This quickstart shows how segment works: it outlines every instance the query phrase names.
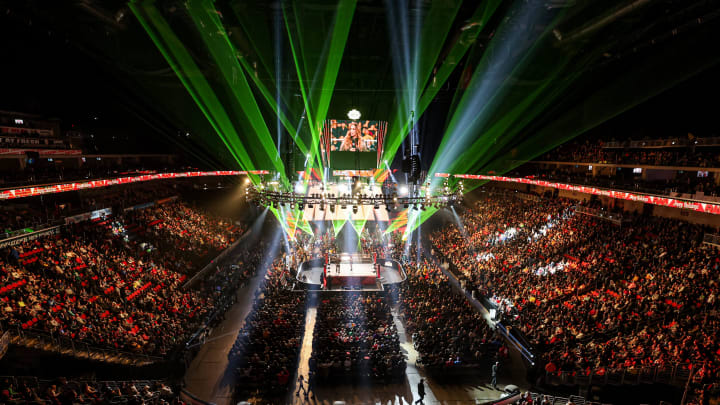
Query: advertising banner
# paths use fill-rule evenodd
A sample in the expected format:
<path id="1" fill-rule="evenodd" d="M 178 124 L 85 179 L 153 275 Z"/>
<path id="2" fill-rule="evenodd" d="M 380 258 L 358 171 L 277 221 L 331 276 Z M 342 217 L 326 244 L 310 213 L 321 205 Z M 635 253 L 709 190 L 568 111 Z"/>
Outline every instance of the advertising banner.
<path id="1" fill-rule="evenodd" d="M 557 183 L 541 180 L 526 178 L 518 178 L 499 176 L 456 174 L 456 178 L 520 183 L 571 191 L 631 201 L 637 201 L 655 205 L 689 210 L 717 215 L 720 214 L 720 204 L 681 200 L 668 197 L 634 193 L 605 189 L 600 189 L 588 186 Z"/>
<path id="2" fill-rule="evenodd" d="M 30 241 L 48 235 L 59 234 L 61 226 L 58 225 L 35 232 L 9 238 L 0 241 L 0 248 L 15 246 L 25 242 Z"/>
<path id="3" fill-rule="evenodd" d="M 69 217 L 66 217 L 65 220 L 66 225 L 69 224 L 76 223 L 84 221 L 102 217 L 107 216 L 112 214 L 112 208 L 105 208 L 102 209 L 84 213 Z"/>
<path id="4" fill-rule="evenodd" d="M 234 176 L 249 173 L 245 171 L 212 171 L 208 172 L 197 172 L 167 173 L 151 174 L 129 177 L 122 177 L 111 179 L 96 180 L 81 182 L 64 183 L 45 186 L 41 186 L 12 189 L 8 189 L 0 191 L 0 200 L 6 200 L 72 191 L 103 187 L 162 179 L 168 179 L 185 178 L 209 176 Z M 253 174 L 268 174 L 269 172 L 265 170 L 255 170 L 249 172 Z"/>

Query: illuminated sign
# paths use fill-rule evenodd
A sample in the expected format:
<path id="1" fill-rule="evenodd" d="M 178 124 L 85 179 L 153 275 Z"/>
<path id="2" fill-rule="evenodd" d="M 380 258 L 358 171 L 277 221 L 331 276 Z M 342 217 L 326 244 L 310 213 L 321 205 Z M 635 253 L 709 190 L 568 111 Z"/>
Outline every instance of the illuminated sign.
<path id="1" fill-rule="evenodd" d="M 6 200 L 72 191 L 104 187 L 115 185 L 142 182 L 154 180 L 212 176 L 235 176 L 249 173 L 245 171 L 212 171 L 208 172 L 192 172 L 152 174 L 119 178 L 57 184 L 45 186 L 39 186 L 4 190 L 0 191 L 0 200 Z M 250 172 L 253 174 L 268 174 L 269 172 L 265 170 L 259 170 Z"/>
<path id="2" fill-rule="evenodd" d="M 720 215 L 720 205 L 712 203 L 681 200 L 668 197 L 657 196 L 605 189 L 600 189 L 592 187 L 550 182 L 548 181 L 523 178 L 516 178 L 500 176 L 457 174 L 453 177 L 469 179 L 521 183 L 570 191 L 631 201 L 637 201 L 650 204 L 674 208 L 684 209 L 711 214 Z"/>

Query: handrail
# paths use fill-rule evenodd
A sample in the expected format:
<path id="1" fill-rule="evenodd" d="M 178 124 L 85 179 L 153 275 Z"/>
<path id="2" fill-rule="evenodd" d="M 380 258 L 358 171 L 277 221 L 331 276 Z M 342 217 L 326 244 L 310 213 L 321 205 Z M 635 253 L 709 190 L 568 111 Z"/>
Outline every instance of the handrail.
<path id="1" fill-rule="evenodd" d="M 443 268 L 443 266 L 439 265 L 440 270 L 448 279 L 452 286 L 458 290 L 463 294 L 470 304 L 482 313 L 489 313 L 489 311 L 478 299 L 473 296 L 471 292 L 463 288 L 454 273 Z M 535 356 L 531 351 L 518 341 L 516 337 L 515 338 L 500 321 L 495 324 L 496 328 L 515 349 L 519 351 L 523 358 L 532 364 L 535 364 Z M 439 262 L 437 258 L 433 256 L 428 256 L 435 261 Z M 430 252 L 430 250 L 426 250 L 426 252 Z"/>
<path id="2" fill-rule="evenodd" d="M 684 138 L 669 138 L 663 139 L 641 140 L 611 141 L 607 141 L 602 144 L 602 148 L 607 149 L 630 148 L 638 149 L 661 148 L 671 148 L 684 147 L 692 145 L 699 146 L 720 146 L 720 137 L 703 137 L 692 139 Z"/>
<path id="3" fill-rule="evenodd" d="M 205 320 L 196 331 L 188 340 L 185 344 L 185 349 L 191 348 L 196 339 L 206 331 L 213 320 L 222 312 L 226 311 L 228 306 L 235 298 L 235 293 L 241 289 L 246 284 L 247 280 L 243 280 L 239 285 L 234 285 L 226 286 L 221 293 L 221 298 L 216 304 L 213 312 L 207 316 Z M 230 253 L 235 251 L 240 245 L 242 241 L 243 244 L 252 232 L 249 228 L 239 239 L 226 249 L 215 259 L 183 286 L 182 288 L 185 289 L 191 286 L 195 283 L 198 276 L 205 273 L 214 266 L 225 266 L 234 259 Z M 230 271 L 229 267 L 223 271 Z"/>
<path id="4" fill-rule="evenodd" d="M 17 236 L 27 235 L 28 234 L 41 231 L 52 227 L 57 225 L 64 224 L 64 219 L 55 220 L 28 227 L 0 233 L 0 240 L 3 240 L 13 238 Z"/>
<path id="5" fill-rule="evenodd" d="M 573 208 L 575 212 L 599 218 L 604 219 L 617 225 L 621 225 L 624 219 L 622 214 L 614 213 L 608 211 L 577 205 L 576 204 Z"/>
<path id="6" fill-rule="evenodd" d="M 248 229 L 240 238 L 220 253 L 203 268 L 199 271 L 182 286 L 183 289 L 186 289 L 194 285 L 197 281 L 201 279 L 214 267 L 219 266 L 221 261 L 225 259 L 229 252 L 233 250 L 250 235 L 250 229 Z"/>
<path id="7" fill-rule="evenodd" d="M 656 165 L 645 163 L 615 163 L 607 161 L 600 161 L 586 160 L 582 161 L 554 160 L 533 160 L 531 161 L 510 161 L 519 164 L 555 165 L 557 165 L 579 167 L 586 166 L 616 168 L 641 168 L 644 170 L 660 170 L 683 171 L 697 171 L 720 172 L 720 167 L 688 166 L 683 166 L 675 164 L 671 165 Z"/>
<path id="8" fill-rule="evenodd" d="M 720 247 L 720 235 L 715 234 L 705 233 L 703 239 L 703 243 L 713 245 Z"/>
<path id="9" fill-rule="evenodd" d="M 594 369 L 587 371 L 557 371 L 553 372 L 545 371 L 545 383 L 552 385 L 622 385 L 626 384 L 635 385 L 640 382 L 655 383 L 662 383 L 678 385 L 685 385 L 691 380 L 695 370 L 701 367 L 702 363 L 675 363 L 667 365 L 654 365 L 634 367 L 607 369 Z"/>
<path id="10" fill-rule="evenodd" d="M 108 358 L 108 353 L 115 357 L 123 357 L 132 359 L 134 362 L 143 364 L 158 362 L 165 359 L 159 356 L 142 353 L 138 353 L 128 352 L 108 347 L 104 348 L 93 346 L 83 342 L 74 342 L 68 338 L 43 331 L 32 329 L 22 329 L 18 326 L 10 328 L 6 327 L 0 327 L 0 331 L 4 330 L 20 340 L 19 344 L 26 346 L 31 347 L 30 343 L 25 339 L 30 338 L 41 340 L 52 345 L 57 346 L 53 351 L 71 350 L 73 354 L 84 352 L 88 354 L 88 357 L 92 357 L 91 352 L 94 352 L 99 359 L 102 353 L 102 360 L 109 362 L 113 362 L 113 360 Z M 63 340 L 69 340 L 70 344 L 66 344 Z"/>

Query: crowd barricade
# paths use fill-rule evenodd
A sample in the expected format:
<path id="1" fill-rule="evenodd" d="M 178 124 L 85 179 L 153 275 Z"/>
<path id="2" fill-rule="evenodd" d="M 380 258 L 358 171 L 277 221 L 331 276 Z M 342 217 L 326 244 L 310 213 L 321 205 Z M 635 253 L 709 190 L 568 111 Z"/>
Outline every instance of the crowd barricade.
<path id="1" fill-rule="evenodd" d="M 638 382 L 642 384 L 651 384 L 655 383 L 657 369 L 652 367 L 641 367 L 640 373 Z"/>
<path id="2" fill-rule="evenodd" d="M 632 367 L 611 370 L 599 369 L 586 372 L 562 371 L 550 372 L 546 371 L 544 380 L 546 384 L 555 386 L 564 385 L 573 385 L 584 386 L 595 385 L 599 386 L 608 385 L 618 386 L 623 385 L 658 384 L 665 384 L 679 386 L 684 386 L 692 376 L 693 370 L 699 368 L 699 365 L 687 364 L 676 364 L 672 365 L 660 365 L 654 366 Z"/>
<path id="3" fill-rule="evenodd" d="M 546 373 L 545 378 L 545 382 L 547 385 L 558 386 L 562 384 L 563 382 L 563 378 L 564 372 L 558 372 L 554 373 Z"/>
<path id="4" fill-rule="evenodd" d="M 611 370 L 606 373 L 606 384 L 609 385 L 622 385 L 624 382 L 624 374 L 625 370 L 619 369 L 621 370 Z"/>
<path id="5" fill-rule="evenodd" d="M 574 379 L 576 385 L 583 386 L 589 386 L 591 382 L 592 376 L 592 374 L 587 373 L 583 372 L 579 372 L 575 375 Z"/>
<path id="6" fill-rule="evenodd" d="M 625 370 L 623 377 L 623 385 L 639 385 L 642 369 L 633 367 L 632 367 Z"/>
<path id="7" fill-rule="evenodd" d="M 692 371 L 692 366 L 688 366 L 687 364 L 680 364 L 675 366 L 673 373 L 673 377 L 672 382 L 675 383 L 680 383 L 684 384 L 691 377 Z"/>
<path id="8" fill-rule="evenodd" d="M 658 383 L 670 384 L 673 380 L 674 372 L 674 367 L 670 366 L 658 366 L 655 371 L 654 381 Z"/>

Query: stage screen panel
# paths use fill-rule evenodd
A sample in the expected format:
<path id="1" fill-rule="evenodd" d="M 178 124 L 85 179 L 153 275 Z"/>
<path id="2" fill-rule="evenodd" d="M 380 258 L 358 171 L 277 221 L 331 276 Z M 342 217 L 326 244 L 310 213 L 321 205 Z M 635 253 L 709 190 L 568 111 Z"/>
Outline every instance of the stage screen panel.
<path id="1" fill-rule="evenodd" d="M 324 125 L 321 149 L 328 166 L 337 169 L 368 169 L 377 167 L 382 151 L 383 140 L 387 126 L 385 121 L 361 120 L 327 120 Z"/>

